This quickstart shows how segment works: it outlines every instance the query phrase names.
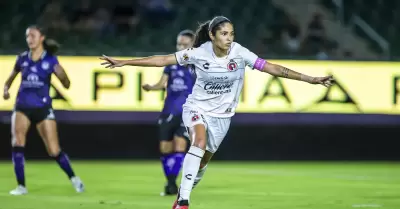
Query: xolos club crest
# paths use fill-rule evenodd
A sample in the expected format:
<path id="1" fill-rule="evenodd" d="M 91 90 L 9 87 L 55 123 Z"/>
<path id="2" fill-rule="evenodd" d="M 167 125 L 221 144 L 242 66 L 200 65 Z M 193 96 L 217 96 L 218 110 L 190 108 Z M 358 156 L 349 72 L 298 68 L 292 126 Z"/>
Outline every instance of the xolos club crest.
<path id="1" fill-rule="evenodd" d="M 231 59 L 227 65 L 227 69 L 230 71 L 236 71 L 238 68 L 238 66 L 236 62 L 232 59 Z"/>

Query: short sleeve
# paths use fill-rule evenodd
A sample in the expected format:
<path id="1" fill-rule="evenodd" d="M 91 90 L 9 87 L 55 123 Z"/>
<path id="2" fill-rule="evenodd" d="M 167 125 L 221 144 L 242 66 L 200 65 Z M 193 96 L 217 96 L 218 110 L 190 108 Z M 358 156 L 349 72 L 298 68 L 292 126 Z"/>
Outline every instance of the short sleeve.
<path id="1" fill-rule="evenodd" d="M 53 56 L 52 59 L 52 63 L 55 67 L 55 65 L 59 65 L 59 62 L 57 57 L 55 56 Z"/>
<path id="2" fill-rule="evenodd" d="M 57 56 L 56 58 L 56 56 L 52 56 L 49 60 L 51 68 L 51 69 L 54 73 L 55 69 L 55 67 L 60 64 L 59 63 Z"/>
<path id="3" fill-rule="evenodd" d="M 182 66 L 185 65 L 191 64 L 195 64 L 196 60 L 196 53 L 198 49 L 196 48 L 190 48 L 188 49 L 184 49 L 186 50 L 179 51 L 175 53 L 176 59 L 178 64 Z"/>
<path id="4" fill-rule="evenodd" d="M 169 75 L 170 75 L 171 71 L 171 67 L 170 66 L 166 66 L 163 71 L 164 74 Z"/>
<path id="5" fill-rule="evenodd" d="M 247 66 L 252 67 L 250 68 L 255 69 L 262 70 L 266 62 L 264 59 L 260 58 L 255 54 L 246 48 L 242 47 L 241 54 L 241 55 L 245 62 Z"/>

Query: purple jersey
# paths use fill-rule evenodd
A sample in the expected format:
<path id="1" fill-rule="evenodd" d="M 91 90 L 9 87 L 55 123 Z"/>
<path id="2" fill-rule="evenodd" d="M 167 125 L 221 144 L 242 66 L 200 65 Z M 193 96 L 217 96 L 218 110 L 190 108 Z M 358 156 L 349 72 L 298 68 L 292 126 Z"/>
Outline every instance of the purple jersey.
<path id="1" fill-rule="evenodd" d="M 194 75 L 192 73 L 190 68 L 188 67 L 177 65 L 171 65 L 164 68 L 164 74 L 168 75 L 167 92 L 167 96 L 165 100 L 164 107 L 162 111 L 162 114 L 182 115 L 182 106 L 185 102 L 189 94 L 191 94 L 195 79 Z"/>
<path id="2" fill-rule="evenodd" d="M 14 69 L 21 72 L 21 82 L 16 101 L 16 107 L 25 108 L 33 108 L 52 107 L 52 101 L 49 93 L 51 76 L 54 71 L 55 67 L 58 63 L 57 57 L 50 54 L 44 51 L 39 61 L 32 61 L 30 52 L 25 52 L 21 54 L 17 57 L 16 63 Z"/>

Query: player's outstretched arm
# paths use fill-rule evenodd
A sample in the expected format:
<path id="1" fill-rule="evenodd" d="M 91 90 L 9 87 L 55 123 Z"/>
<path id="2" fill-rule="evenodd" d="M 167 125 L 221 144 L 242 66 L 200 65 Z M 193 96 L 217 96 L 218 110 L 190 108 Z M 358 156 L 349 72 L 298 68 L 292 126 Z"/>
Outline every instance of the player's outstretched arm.
<path id="1" fill-rule="evenodd" d="M 164 89 L 166 84 L 168 80 L 168 75 L 164 73 L 161 77 L 159 81 L 156 84 L 152 85 L 146 84 L 142 86 L 143 89 L 147 91 L 160 90 Z"/>
<path id="2" fill-rule="evenodd" d="M 70 80 L 64 69 L 61 65 L 56 65 L 54 69 L 54 73 L 58 79 L 59 79 L 62 84 L 64 88 L 69 89 L 70 85 Z"/>
<path id="3" fill-rule="evenodd" d="M 3 94 L 3 99 L 7 100 L 8 99 L 10 98 L 9 89 L 11 86 L 16 77 L 20 71 L 16 69 L 13 69 L 11 73 L 7 79 L 4 85 Z"/>
<path id="4" fill-rule="evenodd" d="M 274 76 L 286 78 L 296 80 L 307 82 L 311 84 L 320 84 L 326 87 L 328 87 L 332 85 L 333 80 L 332 76 L 320 77 L 314 77 L 303 74 L 300 73 L 292 70 L 280 65 L 269 63 L 266 63 L 261 71 L 268 73 Z"/>
<path id="5" fill-rule="evenodd" d="M 120 67 L 128 65 L 133 66 L 154 67 L 161 67 L 169 65 L 174 65 L 178 63 L 174 54 L 169 54 L 171 55 L 159 55 L 142 58 L 135 59 L 129 60 L 117 60 L 107 56 L 103 55 L 104 56 L 99 59 L 106 61 L 102 63 L 103 66 L 104 64 L 106 68 L 111 68 Z"/>

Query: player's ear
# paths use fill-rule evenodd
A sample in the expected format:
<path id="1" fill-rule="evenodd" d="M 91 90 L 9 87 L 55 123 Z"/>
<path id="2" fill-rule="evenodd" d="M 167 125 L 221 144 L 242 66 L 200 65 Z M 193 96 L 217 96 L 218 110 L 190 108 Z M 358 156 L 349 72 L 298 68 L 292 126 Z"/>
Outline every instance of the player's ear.
<path id="1" fill-rule="evenodd" d="M 212 41 L 216 40 L 215 39 L 215 35 L 214 37 L 211 31 L 207 32 L 209 33 L 209 36 Z"/>

